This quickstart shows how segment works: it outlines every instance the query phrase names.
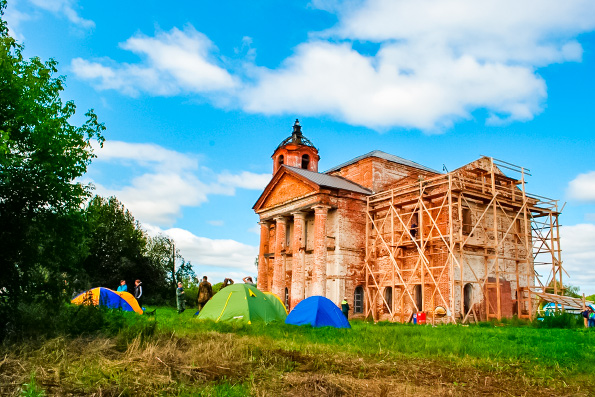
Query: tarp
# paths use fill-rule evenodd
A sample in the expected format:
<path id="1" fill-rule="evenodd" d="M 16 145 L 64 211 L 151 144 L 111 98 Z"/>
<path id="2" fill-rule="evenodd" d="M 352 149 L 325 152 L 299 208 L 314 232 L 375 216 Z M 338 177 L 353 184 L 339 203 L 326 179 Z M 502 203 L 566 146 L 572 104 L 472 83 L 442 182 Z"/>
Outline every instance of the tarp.
<path id="1" fill-rule="evenodd" d="M 109 308 L 118 308 L 127 311 L 134 311 L 139 314 L 143 314 L 143 312 L 134 296 L 127 292 L 119 292 L 103 287 L 97 287 L 80 294 L 71 300 L 71 303 L 76 304 L 88 304 L 105 306 Z"/>
<path id="2" fill-rule="evenodd" d="M 314 327 L 322 327 L 327 326 L 339 328 L 351 328 L 349 323 L 339 308 L 330 300 L 322 296 L 312 296 L 303 300 L 290 312 L 285 321 L 288 324 L 301 325 L 305 325 L 309 324 Z"/>
<path id="3" fill-rule="evenodd" d="M 201 320 L 211 320 L 216 322 L 227 321 L 247 322 L 249 324 L 255 321 L 263 321 L 267 323 L 277 320 L 283 321 L 287 315 L 285 309 L 274 303 L 275 297 L 269 297 L 255 287 L 247 284 L 242 284 L 236 283 L 221 290 L 210 299 L 200 312 L 197 318 Z"/>
<path id="4" fill-rule="evenodd" d="M 577 310 L 581 310 L 583 306 L 582 298 L 576 298 L 537 291 L 535 290 L 531 290 L 531 293 L 537 296 L 541 299 L 547 302 L 551 302 L 558 305 L 560 307 L 564 307 L 565 310 L 572 309 Z M 586 305 L 593 305 L 595 302 L 585 301 Z"/>
<path id="5" fill-rule="evenodd" d="M 266 292 L 265 290 L 264 294 L 268 297 L 272 304 L 273 304 L 279 308 L 279 310 L 283 310 L 287 314 L 288 314 L 287 309 L 280 297 L 279 297 L 275 294 L 271 292 Z"/>

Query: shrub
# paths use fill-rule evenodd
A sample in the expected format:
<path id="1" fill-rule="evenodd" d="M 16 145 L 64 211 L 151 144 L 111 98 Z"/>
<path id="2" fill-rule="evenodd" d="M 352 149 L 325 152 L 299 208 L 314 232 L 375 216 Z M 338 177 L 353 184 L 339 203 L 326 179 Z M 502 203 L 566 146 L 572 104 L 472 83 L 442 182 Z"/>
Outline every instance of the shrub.
<path id="1" fill-rule="evenodd" d="M 566 328 L 570 329 L 575 328 L 580 328 L 584 327 L 583 318 L 580 316 L 566 312 L 557 312 L 552 315 L 546 316 L 542 320 L 536 319 L 533 323 L 535 327 L 540 328 Z"/>

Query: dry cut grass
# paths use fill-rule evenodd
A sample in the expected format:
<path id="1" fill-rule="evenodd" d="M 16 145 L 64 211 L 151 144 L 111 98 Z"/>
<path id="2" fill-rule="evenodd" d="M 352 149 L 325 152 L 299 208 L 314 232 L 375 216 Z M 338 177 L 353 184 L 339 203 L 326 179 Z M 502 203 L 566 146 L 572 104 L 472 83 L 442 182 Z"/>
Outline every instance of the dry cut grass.
<path id="1" fill-rule="evenodd" d="M 0 394 L 12 396 L 25 395 L 39 395 L 42 390 L 47 395 L 70 396 L 132 396 L 171 395 L 238 396 L 248 395 L 263 396 L 397 396 L 420 395 L 530 395 L 542 396 L 565 395 L 592 395 L 593 390 L 582 390 L 576 387 L 545 388 L 536 386 L 534 382 L 524 381 L 523 375 L 509 368 L 499 371 L 479 369 L 475 366 L 450 365 L 446 362 L 421 358 L 396 359 L 389 354 L 367 356 L 344 352 L 334 347 L 312 344 L 298 346 L 268 337 L 209 331 L 190 335 L 178 336 L 175 332 L 161 333 L 145 340 L 138 336 L 126 344 L 116 338 L 55 338 L 36 345 L 30 343 L 13 346 L 3 350 L 0 362 Z"/>

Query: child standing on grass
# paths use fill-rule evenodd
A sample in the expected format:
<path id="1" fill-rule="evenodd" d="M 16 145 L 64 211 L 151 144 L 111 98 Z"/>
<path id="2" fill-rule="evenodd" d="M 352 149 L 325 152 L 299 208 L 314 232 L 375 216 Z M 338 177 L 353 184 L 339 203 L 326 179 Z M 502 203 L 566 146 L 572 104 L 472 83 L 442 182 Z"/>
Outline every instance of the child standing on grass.
<path id="1" fill-rule="evenodd" d="M 117 292 L 127 292 L 127 287 L 125 279 L 120 281 L 120 286 L 117 287 Z"/>
<path id="2" fill-rule="evenodd" d="M 185 309 L 185 293 L 184 291 L 182 282 L 178 282 L 178 287 L 176 290 L 176 296 L 177 308 L 178 314 L 181 314 Z"/>
<path id="3" fill-rule="evenodd" d="M 142 286 L 141 287 L 142 282 L 138 279 L 136 281 L 135 279 L 134 296 L 138 303 L 142 310 L 142 297 L 143 293 Z"/>

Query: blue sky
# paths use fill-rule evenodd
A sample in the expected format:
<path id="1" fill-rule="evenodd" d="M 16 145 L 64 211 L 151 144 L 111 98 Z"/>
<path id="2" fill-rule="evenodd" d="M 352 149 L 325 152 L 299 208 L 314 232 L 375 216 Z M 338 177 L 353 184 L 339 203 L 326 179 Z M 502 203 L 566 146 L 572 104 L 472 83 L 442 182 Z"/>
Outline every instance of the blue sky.
<path id="1" fill-rule="evenodd" d="M 180 1 L 168 3 L 149 0 L 138 2 L 75 0 L 10 0 L 5 16 L 13 35 L 27 47 L 24 55 L 58 59 L 60 72 L 68 77 L 64 99 L 74 99 L 80 113 L 73 122 L 80 122 L 85 109 L 93 108 L 107 127 L 105 148 L 100 150 L 85 179 L 96 185 L 98 194 L 118 196 L 150 233 L 162 232 L 174 237 L 185 258 L 216 281 L 228 275 L 237 279 L 255 273 L 258 239 L 256 217 L 251 208 L 271 176 L 271 153 L 290 132 L 294 120 L 299 117 L 305 135 L 319 148 L 321 171 L 375 149 L 402 156 L 438 170 L 454 169 L 484 154 L 531 169 L 528 191 L 567 203 L 561 218 L 564 265 L 571 277 L 567 281 L 589 295 L 595 293 L 595 169 L 593 134 L 595 122 L 595 3 L 589 0 L 490 0 L 332 1 Z"/>

